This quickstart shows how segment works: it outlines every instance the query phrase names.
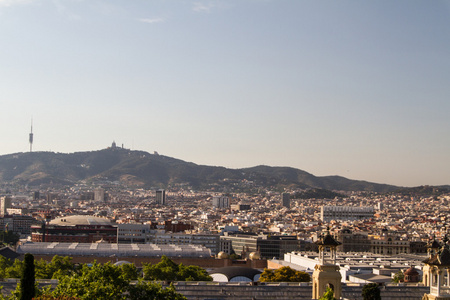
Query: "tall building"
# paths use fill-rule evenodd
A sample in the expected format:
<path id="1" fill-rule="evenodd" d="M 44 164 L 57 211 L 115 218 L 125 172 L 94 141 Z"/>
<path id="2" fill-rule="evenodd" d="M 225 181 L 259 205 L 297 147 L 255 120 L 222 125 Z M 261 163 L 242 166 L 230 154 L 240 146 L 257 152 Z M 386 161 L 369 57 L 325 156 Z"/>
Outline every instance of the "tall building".
<path id="1" fill-rule="evenodd" d="M 104 202 L 105 200 L 105 190 L 102 188 L 96 188 L 94 191 L 94 201 L 97 202 Z"/>
<path id="2" fill-rule="evenodd" d="M 156 203 L 160 205 L 166 205 L 166 194 L 164 189 L 158 189 L 160 190 L 156 190 Z"/>
<path id="3" fill-rule="evenodd" d="M 11 198 L 8 196 L 4 196 L 0 198 L 0 215 L 2 215 L 3 216 L 8 214 L 7 211 L 8 208 L 11 208 Z"/>
<path id="4" fill-rule="evenodd" d="M 212 203 L 213 207 L 218 208 L 227 208 L 230 206 L 230 202 L 228 197 L 224 196 L 213 196 Z"/>
<path id="5" fill-rule="evenodd" d="M 290 194 L 288 193 L 282 193 L 282 206 L 285 207 L 290 208 Z"/>

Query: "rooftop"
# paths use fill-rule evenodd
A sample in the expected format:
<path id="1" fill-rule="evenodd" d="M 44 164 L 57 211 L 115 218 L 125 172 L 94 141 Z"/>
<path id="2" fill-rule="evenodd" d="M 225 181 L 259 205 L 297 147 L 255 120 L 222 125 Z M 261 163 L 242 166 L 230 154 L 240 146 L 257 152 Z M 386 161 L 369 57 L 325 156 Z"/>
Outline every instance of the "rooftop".
<path id="1" fill-rule="evenodd" d="M 123 244 L 101 243 L 60 243 L 56 242 L 52 243 L 46 242 L 37 243 L 29 242 L 18 246 L 17 253 L 21 254 L 30 253 L 34 255 L 50 255 L 73 256 L 89 256 L 110 257 L 114 256 L 119 257 L 130 257 L 134 256 L 141 257 L 160 257 L 164 255 L 171 257 L 211 257 L 211 251 L 203 246 L 189 244 L 187 245 L 175 245 L 169 244 L 165 245 L 147 244 Z"/>

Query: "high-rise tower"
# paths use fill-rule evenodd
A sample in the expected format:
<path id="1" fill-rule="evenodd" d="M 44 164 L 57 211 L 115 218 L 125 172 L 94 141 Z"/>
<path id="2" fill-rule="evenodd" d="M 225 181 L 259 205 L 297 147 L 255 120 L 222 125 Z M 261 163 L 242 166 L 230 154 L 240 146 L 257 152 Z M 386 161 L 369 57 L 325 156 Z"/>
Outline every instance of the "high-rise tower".
<path id="1" fill-rule="evenodd" d="M 29 135 L 30 151 L 31 152 L 32 152 L 33 136 L 33 127 L 32 118 L 31 121 L 31 131 Z"/>
<path id="2" fill-rule="evenodd" d="M 165 205 L 166 205 L 166 194 L 164 189 L 158 189 L 160 190 L 156 190 L 156 204 Z"/>

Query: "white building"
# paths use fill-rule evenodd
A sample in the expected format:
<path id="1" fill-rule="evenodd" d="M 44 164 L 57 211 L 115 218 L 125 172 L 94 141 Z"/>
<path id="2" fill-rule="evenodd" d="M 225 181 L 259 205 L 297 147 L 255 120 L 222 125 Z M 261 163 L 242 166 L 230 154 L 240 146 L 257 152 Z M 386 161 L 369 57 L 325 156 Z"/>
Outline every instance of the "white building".
<path id="1" fill-rule="evenodd" d="M 4 196 L 0 198 L 0 215 L 6 215 L 8 214 L 7 209 L 10 208 L 11 208 L 11 197 L 7 196 Z"/>
<path id="2" fill-rule="evenodd" d="M 340 268 L 340 272 L 342 277 L 342 282 L 359 282 L 361 275 L 381 275 L 389 277 L 401 270 L 405 270 L 412 266 L 416 267 L 420 270 L 422 269 L 424 256 L 414 255 L 409 254 L 394 256 L 382 255 L 365 252 L 351 252 L 347 253 L 341 252 L 337 252 L 336 263 Z M 295 252 L 296 251 L 284 254 L 284 262 L 288 265 L 299 266 L 294 269 L 302 269 L 311 274 L 319 260 L 319 254 L 314 252 L 303 253 Z"/>
<path id="3" fill-rule="evenodd" d="M 211 255 L 216 255 L 220 250 L 220 239 L 219 235 L 207 234 L 193 234 L 171 233 L 157 233 L 153 238 L 152 243 L 159 244 L 163 244 L 186 245 L 200 245 L 205 247 L 211 250 Z"/>
<path id="4" fill-rule="evenodd" d="M 328 222 L 332 220 L 350 221 L 368 219 L 373 218 L 374 214 L 374 207 L 364 207 L 342 206 L 321 206 L 321 220 L 324 222 Z"/>
<path id="5" fill-rule="evenodd" d="M 105 200 L 105 190 L 102 188 L 96 188 L 94 191 L 94 201 L 97 202 L 104 202 Z"/>
<path id="6" fill-rule="evenodd" d="M 120 243 L 130 244 L 137 243 L 144 244 L 149 243 L 151 238 L 150 236 L 151 232 L 149 224 L 118 224 L 117 231 L 117 242 Z"/>
<path id="7" fill-rule="evenodd" d="M 224 196 L 214 196 L 212 199 L 212 203 L 213 207 L 218 208 L 227 208 L 230 206 L 230 202 L 228 197 Z"/>

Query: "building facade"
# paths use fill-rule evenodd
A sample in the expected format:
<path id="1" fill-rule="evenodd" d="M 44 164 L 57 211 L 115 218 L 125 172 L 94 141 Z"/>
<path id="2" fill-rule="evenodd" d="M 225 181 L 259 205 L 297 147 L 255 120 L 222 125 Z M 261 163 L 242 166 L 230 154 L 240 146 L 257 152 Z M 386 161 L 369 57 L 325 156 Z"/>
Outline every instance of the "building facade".
<path id="1" fill-rule="evenodd" d="M 364 207 L 342 206 L 321 206 L 321 220 L 324 222 L 330 222 L 331 220 L 350 221 L 369 219 L 373 218 L 374 214 L 374 207 Z"/>
<path id="2" fill-rule="evenodd" d="M 156 194 L 155 199 L 157 204 L 162 205 L 166 205 L 166 193 L 164 189 L 159 189 L 161 190 L 156 190 Z"/>
<path id="3" fill-rule="evenodd" d="M 151 228 L 151 224 L 117 224 L 117 243 L 122 244 L 134 244 L 132 243 L 143 244 L 148 243 L 150 240 Z"/>
<path id="4" fill-rule="evenodd" d="M 12 201 L 11 197 L 7 196 L 4 196 L 0 197 L 0 215 L 2 215 L 3 216 L 8 214 L 7 211 L 8 208 L 11 208 Z"/>
<path id="5" fill-rule="evenodd" d="M 205 247 L 211 251 L 211 255 L 217 255 L 220 251 L 220 239 L 219 235 L 213 234 L 193 234 L 171 233 L 156 233 L 154 237 L 150 241 L 155 244 L 160 244 L 189 245 L 196 245 Z"/>
<path id="6" fill-rule="evenodd" d="M 89 243 L 101 241 L 112 243 L 117 243 L 117 226 L 111 224 L 110 220 L 103 218 L 91 216 L 77 216 L 69 216 L 56 219 L 49 222 L 31 226 L 31 237 L 33 242 L 50 242 L 73 243 Z"/>
<path id="7" fill-rule="evenodd" d="M 235 253 L 242 256 L 244 258 L 253 252 L 259 252 L 262 258 L 270 259 L 274 258 L 278 259 L 283 257 L 286 252 L 297 251 L 300 249 L 300 242 L 296 236 L 278 235 L 271 236 L 269 235 L 256 235 L 234 234 L 228 234 L 220 237 L 221 240 L 225 240 L 231 242 L 232 251 L 225 249 L 220 250 L 227 253 Z M 227 245 L 225 242 L 223 245 Z"/>
<path id="8" fill-rule="evenodd" d="M 229 197 L 223 196 L 214 196 L 212 199 L 212 204 L 214 208 L 228 208 L 230 205 Z"/>
<path id="9" fill-rule="evenodd" d="M 288 193 L 282 193 L 282 206 L 288 208 L 290 208 L 290 194 Z"/>

